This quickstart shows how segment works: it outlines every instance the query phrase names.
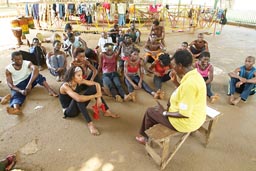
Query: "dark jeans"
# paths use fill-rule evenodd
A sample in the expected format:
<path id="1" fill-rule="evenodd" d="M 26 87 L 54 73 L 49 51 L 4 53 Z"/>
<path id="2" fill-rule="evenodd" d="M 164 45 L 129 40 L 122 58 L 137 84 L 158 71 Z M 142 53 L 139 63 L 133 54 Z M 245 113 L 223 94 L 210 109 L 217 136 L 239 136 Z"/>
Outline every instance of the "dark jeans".
<path id="1" fill-rule="evenodd" d="M 27 97 L 22 94 L 14 90 L 11 90 L 11 94 L 10 105 L 12 108 L 14 105 L 15 104 L 22 105 L 24 102 L 26 98 Z M 43 84 L 46 80 L 45 76 L 44 78 L 40 73 L 38 76 L 32 84 L 32 88 L 36 86 L 37 84 L 41 84 L 39 85 L 43 86 Z M 30 74 L 27 79 L 24 80 L 15 86 L 22 90 L 25 90 L 26 86 L 27 86 L 29 81 L 31 77 L 31 74 Z"/>
<path id="2" fill-rule="evenodd" d="M 151 94 L 153 91 L 143 80 L 142 82 L 142 87 L 147 93 Z M 134 89 L 131 83 L 125 78 L 125 82 L 127 86 L 129 94 L 130 93 L 134 91 Z M 130 77 L 130 78 L 134 83 L 138 85 L 140 78 L 138 75 L 132 75 L 128 77 Z"/>
<path id="3" fill-rule="evenodd" d="M 158 113 L 160 112 L 155 107 L 151 107 L 147 109 L 144 115 L 144 116 L 141 127 L 139 132 L 141 136 L 148 137 L 145 132 L 148 129 L 154 125 L 159 124 L 161 124 L 173 130 L 176 130 L 171 124 L 168 119 L 168 117 L 162 115 L 162 113 Z"/>
<path id="4" fill-rule="evenodd" d="M 229 90 L 228 95 L 233 95 L 235 92 L 240 93 L 240 96 L 242 100 L 246 101 L 249 95 L 251 95 L 255 94 L 255 84 L 249 83 L 245 83 L 240 86 L 240 88 L 236 88 L 236 83 L 239 82 L 239 79 L 233 78 L 231 78 L 229 85 Z"/>
<path id="5" fill-rule="evenodd" d="M 102 88 L 103 86 L 102 78 L 101 80 L 99 75 L 98 75 L 97 74 L 94 80 L 96 82 L 100 84 L 101 86 Z M 90 80 L 93 74 L 93 72 L 90 72 L 90 73 L 86 79 L 86 80 Z"/>
<path id="6" fill-rule="evenodd" d="M 162 88 L 162 82 L 165 82 L 171 79 L 169 75 L 169 74 L 171 71 L 168 72 L 168 73 L 163 76 L 159 76 L 161 77 L 154 75 L 153 81 L 156 89 L 157 90 L 158 90 Z"/>
<path id="7" fill-rule="evenodd" d="M 190 51 L 193 52 L 191 53 L 195 55 L 200 53 L 204 51 L 206 49 L 204 48 L 200 49 L 196 49 L 194 46 L 190 46 Z"/>
<path id="8" fill-rule="evenodd" d="M 103 83 L 104 86 L 108 87 L 113 97 L 115 97 L 117 94 L 117 92 L 118 91 L 119 94 L 123 99 L 125 95 L 125 92 L 121 84 L 119 76 L 117 72 L 112 72 L 110 73 L 104 73 L 102 77 Z M 117 90 L 116 92 L 116 88 Z"/>
<path id="9" fill-rule="evenodd" d="M 66 109 L 64 113 L 64 116 L 67 117 L 73 117 L 78 116 L 80 112 L 81 112 L 88 123 L 92 121 L 89 115 L 86 107 L 87 107 L 90 102 L 90 100 L 85 102 L 78 102 L 73 99 L 70 103 L 68 107 Z M 83 93 L 83 95 L 92 95 L 96 94 L 96 87 L 94 86 L 90 86 L 88 87 L 84 87 L 82 88 L 86 88 Z M 104 100 L 102 98 L 102 102 L 105 106 L 107 111 L 109 109 Z"/>

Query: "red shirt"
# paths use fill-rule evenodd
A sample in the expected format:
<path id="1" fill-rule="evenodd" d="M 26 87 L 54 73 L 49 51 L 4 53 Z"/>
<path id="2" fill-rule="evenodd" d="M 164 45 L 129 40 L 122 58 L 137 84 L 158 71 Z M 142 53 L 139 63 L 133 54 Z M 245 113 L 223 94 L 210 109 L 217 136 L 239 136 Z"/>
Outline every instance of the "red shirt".
<path id="1" fill-rule="evenodd" d="M 161 76 L 164 76 L 166 71 L 170 69 L 170 67 L 169 66 L 165 66 L 165 67 L 161 65 L 159 60 L 156 60 L 155 63 L 155 72 L 159 73 Z"/>
<path id="2" fill-rule="evenodd" d="M 104 53 L 103 52 L 102 59 L 102 71 L 103 73 L 107 73 L 116 72 L 117 62 L 117 54 L 113 54 L 110 58 L 110 56 L 106 57 L 108 56 Z"/>

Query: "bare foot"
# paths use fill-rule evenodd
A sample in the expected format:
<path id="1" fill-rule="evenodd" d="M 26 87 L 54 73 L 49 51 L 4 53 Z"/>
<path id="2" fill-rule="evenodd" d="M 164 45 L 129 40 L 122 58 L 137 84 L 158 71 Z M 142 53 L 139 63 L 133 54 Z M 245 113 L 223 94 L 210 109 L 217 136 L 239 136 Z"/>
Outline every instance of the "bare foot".
<path id="1" fill-rule="evenodd" d="M 231 104 L 236 105 L 240 102 L 241 98 L 242 97 L 237 97 L 239 98 L 234 98 L 236 99 L 231 102 L 233 103 Z"/>
<path id="2" fill-rule="evenodd" d="M 117 114 L 113 114 L 111 111 L 107 110 L 104 114 L 105 117 L 120 118 L 121 117 Z"/>
<path id="3" fill-rule="evenodd" d="M 59 96 L 58 93 L 56 93 L 53 89 L 49 89 L 48 92 L 50 96 L 58 97 Z"/>
<path id="4" fill-rule="evenodd" d="M 219 98 L 219 95 L 217 94 L 210 97 L 210 103 L 212 103 L 212 104 L 216 102 Z"/>
<path id="5" fill-rule="evenodd" d="M 232 105 L 235 98 L 234 95 L 230 95 L 229 99 L 229 103 Z"/>
<path id="6" fill-rule="evenodd" d="M 6 109 L 7 109 L 8 114 L 15 115 L 21 115 L 22 113 L 23 112 L 19 109 L 11 107 L 7 107 Z"/>
<path id="7" fill-rule="evenodd" d="M 90 133 L 95 136 L 101 135 L 100 134 L 98 130 L 94 125 L 92 122 L 90 123 L 88 123 L 88 126 Z"/>
<path id="8" fill-rule="evenodd" d="M 9 102 L 9 101 L 11 97 L 11 95 L 9 94 L 7 95 L 2 98 L 0 103 L 3 105 Z"/>

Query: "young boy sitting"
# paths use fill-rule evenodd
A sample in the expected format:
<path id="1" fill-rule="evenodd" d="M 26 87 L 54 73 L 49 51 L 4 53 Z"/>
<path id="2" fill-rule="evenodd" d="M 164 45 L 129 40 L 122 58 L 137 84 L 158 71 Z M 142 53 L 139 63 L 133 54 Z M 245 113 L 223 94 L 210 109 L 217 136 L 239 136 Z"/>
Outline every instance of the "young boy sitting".
<path id="1" fill-rule="evenodd" d="M 253 65 L 255 64 L 255 57 L 251 56 L 248 56 L 245 60 L 245 65 L 235 69 L 234 71 L 229 73 L 229 75 L 231 78 L 229 85 L 229 90 L 228 94 L 230 97 L 229 102 L 230 100 L 230 104 L 235 105 L 239 103 L 240 101 L 241 100 L 246 101 L 249 95 L 251 95 L 255 94 L 256 82 L 256 69 Z M 240 96 L 236 98 L 235 98 L 234 94 L 235 92 L 240 93 Z"/>

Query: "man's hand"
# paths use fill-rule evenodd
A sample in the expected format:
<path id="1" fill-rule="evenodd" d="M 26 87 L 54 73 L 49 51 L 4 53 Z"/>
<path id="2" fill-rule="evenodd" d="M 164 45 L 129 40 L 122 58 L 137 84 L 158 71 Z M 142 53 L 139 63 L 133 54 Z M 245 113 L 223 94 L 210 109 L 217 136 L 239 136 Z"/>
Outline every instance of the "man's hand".
<path id="1" fill-rule="evenodd" d="M 177 81 L 177 76 L 175 71 L 173 70 L 169 73 L 169 77 L 170 77 L 172 81 Z"/>
<path id="2" fill-rule="evenodd" d="M 28 85 L 27 86 L 25 89 L 27 92 L 28 94 L 32 89 L 32 85 L 30 84 Z"/>
<path id="3" fill-rule="evenodd" d="M 240 88 L 241 85 L 245 83 L 241 81 L 240 81 L 236 83 L 236 88 Z"/>
<path id="4" fill-rule="evenodd" d="M 63 68 L 58 68 L 57 67 L 56 72 L 61 72 L 65 69 Z"/>
<path id="5" fill-rule="evenodd" d="M 103 96 L 102 95 L 101 88 L 100 84 L 96 83 L 98 84 L 95 84 L 97 93 L 95 94 L 96 98 Z"/>
<path id="6" fill-rule="evenodd" d="M 27 90 L 21 90 L 18 92 L 25 96 L 28 94 Z"/>
<path id="7" fill-rule="evenodd" d="M 133 85 L 134 89 L 136 89 L 137 90 L 141 88 L 137 85 L 135 84 Z"/>
<path id="8" fill-rule="evenodd" d="M 241 77 L 239 78 L 240 82 L 246 83 L 245 82 L 248 80 L 246 78 Z"/>
<path id="9" fill-rule="evenodd" d="M 140 81 L 138 85 L 139 88 L 142 88 L 142 81 Z"/>

